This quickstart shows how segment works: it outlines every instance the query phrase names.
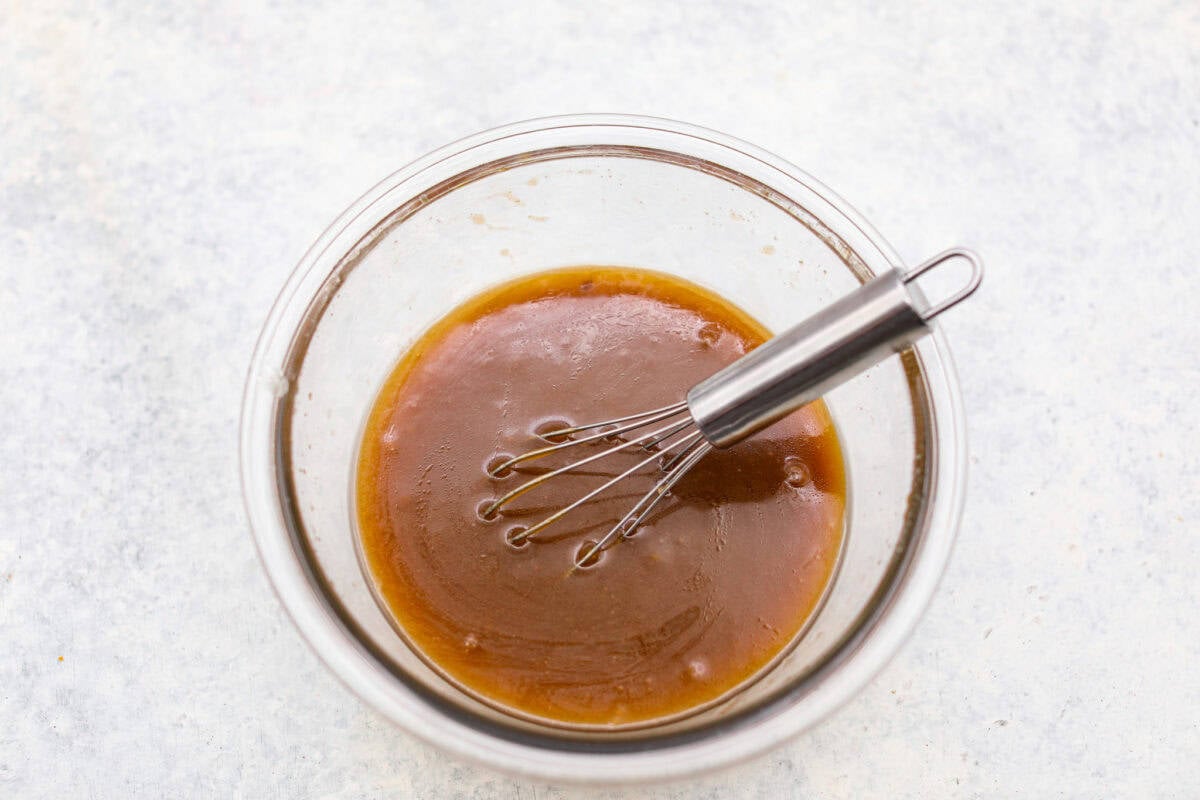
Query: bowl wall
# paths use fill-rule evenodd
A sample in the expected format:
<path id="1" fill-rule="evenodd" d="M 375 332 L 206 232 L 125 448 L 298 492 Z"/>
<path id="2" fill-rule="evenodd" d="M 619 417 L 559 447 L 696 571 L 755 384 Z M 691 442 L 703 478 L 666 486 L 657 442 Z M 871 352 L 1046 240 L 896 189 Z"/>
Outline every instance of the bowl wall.
<path id="1" fill-rule="evenodd" d="M 783 330 L 897 262 L 884 243 L 836 197 L 795 168 L 741 142 L 677 123 L 624 117 L 579 117 L 522 123 L 456 143 L 400 171 L 372 190 L 327 231 L 297 268 L 268 320 L 249 375 L 243 421 L 243 469 L 247 504 L 263 560 L 285 605 L 314 648 L 349 685 L 399 724 L 449 750 L 503 768 L 552 780 L 629 781 L 677 776 L 725 764 L 766 748 L 811 724 L 851 695 L 898 647 L 927 601 L 949 551 L 961 501 L 961 427 L 953 378 L 939 333 L 826 396 L 842 439 L 849 487 L 847 533 L 838 572 L 820 611 L 794 646 L 755 682 L 715 707 L 665 724 L 609 732 L 548 725 L 508 714 L 447 684 L 407 647 L 376 600 L 358 554 L 351 486 L 360 432 L 380 384 L 409 344 L 448 309 L 491 285 L 538 270 L 577 264 L 628 265 L 675 273 L 723 294 L 775 330 Z"/>

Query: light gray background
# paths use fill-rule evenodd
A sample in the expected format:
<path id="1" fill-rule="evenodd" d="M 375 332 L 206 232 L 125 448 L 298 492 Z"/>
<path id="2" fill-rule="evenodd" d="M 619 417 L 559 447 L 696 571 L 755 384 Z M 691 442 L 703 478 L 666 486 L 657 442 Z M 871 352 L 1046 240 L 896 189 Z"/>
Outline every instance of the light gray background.
<path id="1" fill-rule="evenodd" d="M 983 291 L 945 324 L 959 365 L 969 417 L 971 485 L 960 541 L 942 586 L 909 645 L 864 693 L 819 728 L 758 762 L 699 782 L 654 788 L 649 797 L 1195 797 L 1200 791 L 1200 584 L 1197 233 L 1200 228 L 1200 6 L 1193 2 L 655 4 L 565 3 L 102 4 L 101 8 L 0 0 L 0 797 L 593 797 L 590 791 L 521 783 L 450 760 L 403 735 L 336 683 L 296 635 L 260 572 L 240 505 L 235 442 L 241 384 L 259 324 L 292 265 L 332 218 L 383 175 L 444 142 L 499 123 L 552 113 L 613 110 L 680 118 L 744 137 L 800 164 L 850 199 L 911 262 L 953 243 L 976 246 L 991 268 Z"/>

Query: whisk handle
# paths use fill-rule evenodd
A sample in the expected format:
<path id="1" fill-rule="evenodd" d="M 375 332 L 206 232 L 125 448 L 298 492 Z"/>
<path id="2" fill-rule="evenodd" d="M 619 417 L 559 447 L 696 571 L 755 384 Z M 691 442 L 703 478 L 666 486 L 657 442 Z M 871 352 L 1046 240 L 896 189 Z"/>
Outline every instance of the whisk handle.
<path id="1" fill-rule="evenodd" d="M 975 292 L 982 279 L 982 262 L 974 252 L 961 248 L 944 251 L 909 271 L 891 270 L 872 279 L 848 295 L 747 354 L 733 364 L 693 387 L 686 396 L 689 410 L 702 435 L 716 448 L 728 447 L 766 427 L 889 356 L 910 345 L 930 331 L 930 320 Z M 955 258 L 965 259 L 973 270 L 968 285 L 934 306 L 911 292 L 908 284 L 930 270 Z"/>

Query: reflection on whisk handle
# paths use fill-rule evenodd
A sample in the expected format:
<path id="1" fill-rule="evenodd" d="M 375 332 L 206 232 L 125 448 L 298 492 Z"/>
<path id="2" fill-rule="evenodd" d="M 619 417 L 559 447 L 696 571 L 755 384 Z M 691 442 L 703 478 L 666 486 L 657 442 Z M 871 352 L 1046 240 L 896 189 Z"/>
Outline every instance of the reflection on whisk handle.
<path id="1" fill-rule="evenodd" d="M 709 443 L 719 448 L 729 447 L 762 429 L 929 333 L 929 320 L 971 295 L 982 280 L 982 263 L 973 252 L 961 248 L 943 252 L 906 273 L 895 269 L 880 275 L 799 324 L 772 339 L 728 367 L 693 387 L 687 394 L 687 405 L 697 426 Z M 919 276 L 954 258 L 966 259 L 973 271 L 968 285 L 936 305 L 930 305 L 908 285 Z"/>

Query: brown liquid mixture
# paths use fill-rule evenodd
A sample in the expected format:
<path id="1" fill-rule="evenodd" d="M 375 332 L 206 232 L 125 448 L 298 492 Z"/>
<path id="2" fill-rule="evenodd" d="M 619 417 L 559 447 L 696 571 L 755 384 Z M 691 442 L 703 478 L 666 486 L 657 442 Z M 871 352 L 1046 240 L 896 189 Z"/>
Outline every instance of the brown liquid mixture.
<path id="1" fill-rule="evenodd" d="M 357 504 L 363 550 L 378 591 L 412 645 L 435 669 L 481 698 L 527 715 L 568 723 L 619 725 L 661 718 L 704 705 L 744 683 L 790 643 L 815 609 L 831 576 L 841 544 L 845 488 L 840 448 L 826 407 L 817 401 L 735 448 L 710 453 L 628 539 L 605 551 L 596 566 L 572 571 L 579 546 L 602 535 L 658 477 L 653 471 L 633 476 L 516 548 L 506 540 L 513 528 L 534 523 L 645 456 L 608 457 L 532 490 L 489 522 L 478 516 L 483 504 L 533 475 L 595 451 L 583 444 L 565 459 L 533 461 L 501 479 L 487 477 L 486 468 L 498 458 L 545 445 L 535 432 L 635 413 L 679 400 L 689 387 L 768 339 L 769 333 L 746 314 L 706 290 L 668 275 L 624 268 L 578 267 L 530 276 L 490 291 L 453 310 L 418 341 L 394 369 L 375 403 L 364 434 L 357 477 Z"/>

